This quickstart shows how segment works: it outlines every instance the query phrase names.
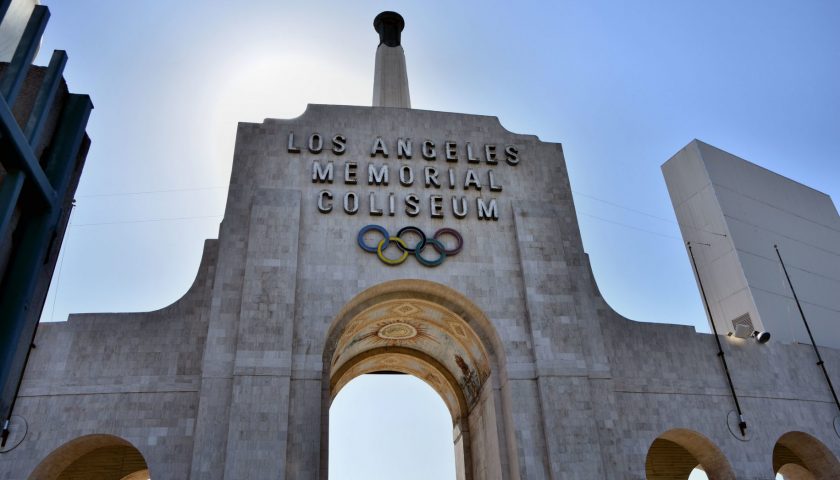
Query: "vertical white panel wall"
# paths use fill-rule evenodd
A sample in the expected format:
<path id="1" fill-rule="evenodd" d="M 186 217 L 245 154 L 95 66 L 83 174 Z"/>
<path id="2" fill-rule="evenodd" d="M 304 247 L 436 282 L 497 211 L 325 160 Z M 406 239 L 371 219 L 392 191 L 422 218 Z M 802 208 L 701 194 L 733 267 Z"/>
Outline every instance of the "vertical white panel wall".
<path id="1" fill-rule="evenodd" d="M 5 15 L 0 23 L 0 62 L 10 62 L 16 49 L 34 7 L 40 3 L 38 0 L 12 0 L 10 5 Z"/>
<path id="2" fill-rule="evenodd" d="M 829 196 L 699 141 L 694 140 L 661 166 L 684 240 L 691 243 L 715 323 L 720 335 L 733 331 L 732 320 L 748 312 L 757 330 L 767 330 L 773 335 L 773 341 L 810 343 L 774 247 L 778 246 L 817 344 L 840 348 L 840 218 Z"/>

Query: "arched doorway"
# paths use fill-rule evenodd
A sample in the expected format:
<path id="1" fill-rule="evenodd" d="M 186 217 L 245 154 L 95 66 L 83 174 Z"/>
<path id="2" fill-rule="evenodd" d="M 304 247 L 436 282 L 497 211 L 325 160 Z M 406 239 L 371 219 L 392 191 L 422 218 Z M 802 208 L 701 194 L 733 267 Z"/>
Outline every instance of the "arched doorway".
<path id="1" fill-rule="evenodd" d="M 785 480 L 812 480 L 835 479 L 840 478 L 840 463 L 837 459 L 825 445 L 814 437 L 803 432 L 794 431 L 786 433 L 778 439 L 773 451 L 773 473 Z"/>
<path id="2" fill-rule="evenodd" d="M 127 441 L 112 435 L 97 434 L 80 437 L 70 441 L 52 451 L 36 468 L 29 477 L 30 480 L 80 480 L 84 479 L 111 480 L 148 480 L 150 476 L 147 464 L 141 453 Z"/>
<path id="3" fill-rule="evenodd" d="M 647 480 L 685 480 L 706 477 L 713 480 L 734 480 L 735 476 L 729 463 L 721 451 L 706 437 L 696 432 L 686 429 L 673 429 L 662 434 L 652 442 L 647 455 L 645 468 Z"/>
<path id="4" fill-rule="evenodd" d="M 329 462 L 330 480 L 389 480 L 397 477 L 403 480 L 456 480 L 456 471 L 452 435 L 451 416 L 440 395 L 425 382 L 411 375 L 389 373 L 361 375 L 347 384 L 336 397 L 330 408 L 330 453 Z"/>
<path id="5" fill-rule="evenodd" d="M 379 285 L 362 292 L 342 309 L 330 328 L 324 353 L 325 391 L 325 411 L 342 388 L 359 375 L 381 372 L 394 372 L 412 375 L 427 383 L 443 399 L 451 416 L 455 451 L 457 478 L 467 480 L 474 478 L 474 472 L 479 471 L 485 476 L 503 477 L 502 465 L 507 465 L 501 413 L 502 399 L 498 387 L 500 341 L 489 321 L 478 308 L 463 296 L 446 286 L 422 280 L 399 280 Z M 325 421 L 322 445 L 328 445 L 329 423 Z M 328 464 L 327 449 L 323 449 L 321 462 L 325 472 Z"/>

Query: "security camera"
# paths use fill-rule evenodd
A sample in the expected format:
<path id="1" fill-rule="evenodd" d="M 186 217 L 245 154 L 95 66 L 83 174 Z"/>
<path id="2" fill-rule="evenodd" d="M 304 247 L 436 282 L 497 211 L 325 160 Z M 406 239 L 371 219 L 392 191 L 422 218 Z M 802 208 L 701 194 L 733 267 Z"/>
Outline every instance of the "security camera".
<path id="1" fill-rule="evenodd" d="M 766 331 L 761 332 L 757 331 L 755 331 L 753 335 L 758 343 L 761 344 L 767 343 L 771 337 L 770 333 Z"/>

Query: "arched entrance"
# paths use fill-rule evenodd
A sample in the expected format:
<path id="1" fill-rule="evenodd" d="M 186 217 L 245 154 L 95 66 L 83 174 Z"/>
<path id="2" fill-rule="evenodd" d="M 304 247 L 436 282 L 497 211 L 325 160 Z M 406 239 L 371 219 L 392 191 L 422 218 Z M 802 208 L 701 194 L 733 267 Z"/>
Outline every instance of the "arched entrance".
<path id="1" fill-rule="evenodd" d="M 360 375 L 379 372 L 396 372 L 412 375 L 424 381 L 438 393 L 448 408 L 452 421 L 457 475 L 458 479 L 471 480 L 478 471 L 478 476 L 503 478 L 502 467 L 506 462 L 501 409 L 502 399 L 498 387 L 500 341 L 488 319 L 474 304 L 457 292 L 440 284 L 419 280 L 400 280 L 382 284 L 364 291 L 346 305 L 336 318 L 329 331 L 324 355 L 325 389 L 324 413 L 343 386 Z M 325 422 L 322 445 L 328 445 L 329 422 Z M 327 470 L 328 451 L 324 448 L 321 460 L 323 471 Z"/>
<path id="2" fill-rule="evenodd" d="M 147 464 L 141 453 L 127 441 L 115 436 L 101 434 L 97 435 L 88 435 L 71 440 L 53 451 L 39 464 L 29 477 L 30 480 L 80 480 L 85 479 L 112 480 L 148 480 L 150 476 Z"/>
<path id="3" fill-rule="evenodd" d="M 652 443 L 647 455 L 645 468 L 647 480 L 686 480 L 697 469 L 702 470 L 710 480 L 734 480 L 735 476 L 729 463 L 721 451 L 706 437 L 696 432 L 686 429 L 673 429 L 663 433 Z"/>
<path id="4" fill-rule="evenodd" d="M 425 382 L 412 375 L 398 374 L 370 374 L 357 377 L 342 388 L 330 406 L 329 480 L 390 480 L 396 478 L 403 480 L 455 480 L 456 472 L 452 433 L 451 415 L 439 394 Z"/>
<path id="5" fill-rule="evenodd" d="M 773 451 L 773 472 L 778 475 L 780 474 L 784 480 L 819 480 L 840 478 L 840 463 L 837 459 L 825 445 L 814 437 L 803 432 L 794 431 L 786 433 L 778 439 Z"/>

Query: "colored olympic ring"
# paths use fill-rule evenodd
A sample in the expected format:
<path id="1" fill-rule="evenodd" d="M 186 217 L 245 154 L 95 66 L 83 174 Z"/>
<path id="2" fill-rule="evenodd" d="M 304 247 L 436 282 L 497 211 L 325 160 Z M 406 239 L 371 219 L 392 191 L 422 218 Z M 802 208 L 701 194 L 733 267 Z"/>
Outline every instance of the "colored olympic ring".
<path id="1" fill-rule="evenodd" d="M 463 238 L 459 232 L 451 228 L 442 228 L 436 231 L 432 237 L 427 237 L 422 230 L 414 226 L 407 226 L 399 230 L 396 236 L 391 236 L 385 228 L 379 225 L 371 224 L 361 228 L 357 236 L 357 243 L 363 250 L 369 253 L 375 253 L 380 260 L 387 265 L 392 266 L 404 263 L 410 254 L 413 254 L 419 263 L 427 267 L 435 267 L 442 264 L 446 258 L 456 255 L 460 252 L 464 244 Z M 365 234 L 373 231 L 379 233 L 383 238 L 373 246 L 365 242 Z M 387 257 L 384 253 L 392 243 L 403 253 L 398 257 L 394 258 Z M 456 245 L 452 248 L 447 249 L 441 237 L 448 234 L 456 240 Z M 405 234 L 413 234 L 419 236 L 419 240 L 411 246 L 402 238 Z M 436 258 L 430 259 L 421 253 L 430 245 L 438 254 Z"/>
<path id="2" fill-rule="evenodd" d="M 463 238 L 458 231 L 451 228 L 441 228 L 433 235 L 433 239 L 438 240 L 441 246 L 442 252 L 449 256 L 453 256 L 460 252 L 463 246 Z M 454 237 L 457 241 L 457 247 L 447 250 L 443 244 L 440 240 L 440 235 L 448 234 Z"/>
<path id="3" fill-rule="evenodd" d="M 412 226 L 408 226 L 399 230 L 397 237 L 402 238 L 403 234 L 407 232 L 411 232 L 419 235 L 420 239 L 414 246 L 413 248 L 408 248 L 406 246 L 404 251 L 414 254 L 418 251 L 416 250 L 421 250 L 425 247 L 427 240 L 426 235 L 419 228 Z M 398 246 L 401 250 L 404 248 L 398 244 Z"/>
<path id="4" fill-rule="evenodd" d="M 370 246 L 365 243 L 364 236 L 368 231 L 374 230 L 378 232 L 382 235 L 383 239 L 387 241 L 390 237 L 386 229 L 378 225 L 371 224 L 362 228 L 359 232 L 357 236 L 357 242 L 361 248 L 367 252 L 372 253 L 377 253 L 378 247 L 376 246 Z"/>
<path id="5" fill-rule="evenodd" d="M 418 249 L 415 253 L 415 256 L 420 263 L 425 266 L 430 267 L 435 267 L 441 264 L 446 259 L 445 246 L 439 241 L 433 238 L 427 240 L 427 244 L 431 244 L 435 250 L 439 253 L 439 257 L 434 260 L 429 260 L 423 257 L 421 254 L 422 249 Z"/>
<path id="6" fill-rule="evenodd" d="M 398 237 L 390 237 L 382 240 L 379 243 L 376 250 L 377 255 L 382 262 L 390 266 L 398 265 L 404 262 L 407 258 L 409 254 L 408 249 L 404 241 Z M 395 259 L 388 258 L 384 255 L 384 251 L 391 242 L 395 242 L 402 251 L 402 255 Z"/>

